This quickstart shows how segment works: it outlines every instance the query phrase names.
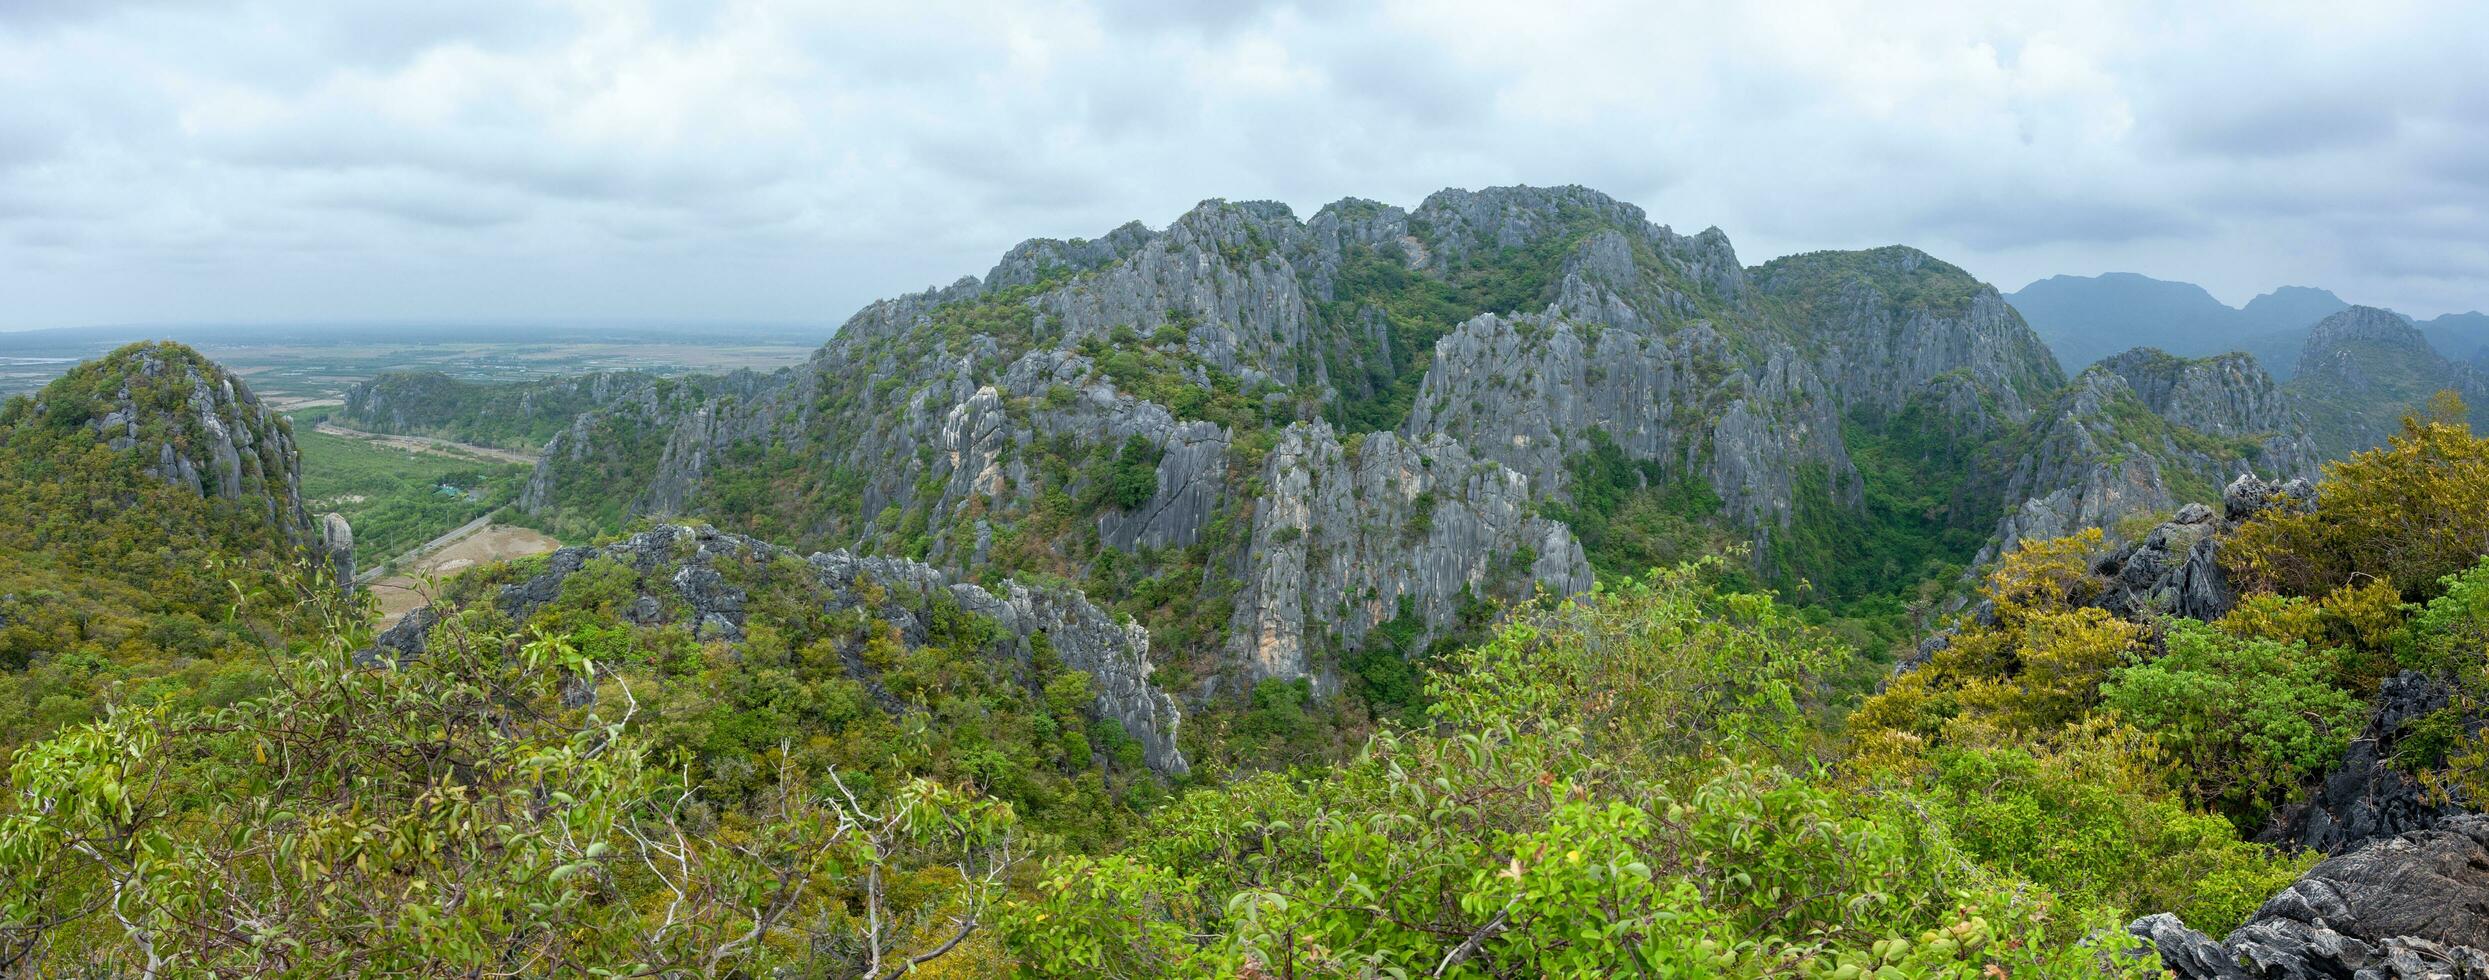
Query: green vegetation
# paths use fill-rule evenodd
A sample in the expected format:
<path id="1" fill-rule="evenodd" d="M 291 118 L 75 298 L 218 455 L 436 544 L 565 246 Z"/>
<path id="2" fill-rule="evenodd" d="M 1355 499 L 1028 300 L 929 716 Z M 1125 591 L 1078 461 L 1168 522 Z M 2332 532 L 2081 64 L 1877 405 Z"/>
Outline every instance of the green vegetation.
<path id="1" fill-rule="evenodd" d="M 2101 686 L 2102 707 L 2159 736 L 2159 741 L 2194 772 L 2198 794 L 2236 809 L 2274 804 L 2339 758 L 2366 715 L 2364 705 L 2333 680 L 2334 659 L 2316 655 L 2301 643 L 2228 635 L 2206 624 L 2178 620 L 2163 633 L 2163 655 L 2115 670 Z"/>
<path id="2" fill-rule="evenodd" d="M 393 558 L 418 545 L 510 502 L 524 485 L 529 469 L 519 465 L 411 451 L 316 431 L 307 425 L 296 428 L 296 439 L 301 452 L 302 491 L 307 506 L 315 512 L 336 511 L 347 518 L 355 533 L 355 556 L 359 567 L 367 567 Z"/>
<path id="3" fill-rule="evenodd" d="M 859 791 L 833 770 L 775 765 L 776 783 L 748 808 L 719 809 L 634 731 L 628 699 L 583 711 L 563 707 L 569 679 L 595 676 L 598 666 L 571 640 L 457 634 L 403 669 L 356 669 L 347 655 L 357 636 L 336 632 L 274 661 L 266 692 L 225 708 L 123 711 L 17 753 L 0 829 L 0 935 L 17 965 L 39 974 L 455 975 L 502 971 L 565 976 L 738 972 L 756 964 L 792 964 L 847 975 L 933 953 L 985 913 L 1021 847 L 1010 808 L 923 780 Z M 332 608 L 311 618 L 350 622 L 353 610 Z"/>
<path id="4" fill-rule="evenodd" d="M 2313 512 L 2271 514 L 2247 527 L 2222 557 L 2231 572 L 2259 585 L 2291 594 L 2317 595 L 2373 575 L 2390 583 L 2406 599 L 2416 601 L 2435 596 L 2444 577 L 2468 566 L 2489 544 L 2489 444 L 2473 436 L 2462 420 L 2468 411 L 2449 394 L 2432 416 L 2408 418 L 2388 444 L 2327 465 L 2323 488 Z"/>
<path id="5" fill-rule="evenodd" d="M 1547 515 L 1571 527 L 1600 579 L 1626 579 L 1707 555 L 1724 553 L 1738 547 L 1722 521 L 1722 502 L 1709 486 L 1690 473 L 1669 477 L 1658 461 L 1630 459 L 1604 429 L 1592 429 L 1588 439 L 1591 448 L 1569 459 L 1566 489 L 1572 503 L 1552 502 L 1543 506 Z"/>
<path id="6" fill-rule="evenodd" d="M 521 631 L 488 597 L 543 566 L 536 558 L 461 577 L 427 655 L 397 667 L 355 666 L 348 652 L 368 642 L 367 610 L 283 580 L 244 617 L 274 624 L 217 693 L 138 701 L 18 750 L 0 804 L 0 939 L 35 972 L 464 973 L 887 974 L 912 960 L 924 976 L 1557 975 L 2032 977 L 2156 976 L 2158 965 L 2123 957 L 2122 921 L 2162 910 L 2221 933 L 2309 865 L 2243 839 L 2288 789 L 2336 759 L 2383 664 L 2452 672 L 2465 706 L 2489 693 L 2489 560 L 2445 569 L 2418 605 L 2384 585 L 2249 596 L 2223 621 L 2132 623 L 2087 606 L 2096 533 L 2023 546 L 1985 582 L 1993 621 L 1963 621 L 1949 646 L 1860 704 L 1839 693 L 1862 653 L 1710 559 L 1515 609 L 1471 644 L 1411 650 L 1423 632 L 1406 604 L 1350 657 L 1347 697 L 1318 700 L 1306 681 L 1262 681 L 1236 711 L 1188 718 L 1249 753 L 1301 763 L 1292 773 L 1220 764 L 1173 785 L 1144 771 L 1131 738 L 1094 712 L 1090 677 L 1062 667 L 1041 632 L 1023 648 L 947 599 L 858 580 L 828 594 L 798 561 L 755 557 L 717 566 L 747 596 L 747 636 L 732 644 L 636 620 L 637 596 L 661 590 L 620 562 L 591 561 Z M 2485 444 L 2447 432 L 2363 459 L 2382 483 L 2428 479 Z M 1614 517 L 1650 488 L 1641 468 L 1593 451 L 1577 507 Z M 1107 562 L 1100 595 L 1146 604 L 1161 574 L 1215 566 L 1208 551 L 1140 556 L 1157 575 Z M 2426 747 L 2454 792 L 2489 749 L 2457 723 Z M 1363 705 L 1372 735 L 1347 754 L 1333 736 L 1344 701 Z"/>
<path id="7" fill-rule="evenodd" d="M 1142 436 L 1134 435 L 1128 439 L 1116 456 L 1111 473 L 1104 485 L 1107 501 L 1117 508 L 1129 510 L 1147 503 L 1159 490 L 1158 467 L 1162 451 Z"/>
<path id="8" fill-rule="evenodd" d="M 1829 476 L 1819 468 L 1801 473 L 1791 525 L 1770 538 L 1769 563 L 1799 595 L 1829 602 L 1854 613 L 1897 614 L 1900 599 L 1920 583 L 1947 582 L 1959 576 L 1985 540 L 1989 529 L 1972 525 L 1991 516 L 1984 510 L 1962 506 L 1972 462 L 1986 447 L 1975 441 L 1953 438 L 1916 402 L 1890 420 L 1849 419 L 1842 430 L 1858 473 L 1863 507 L 1855 511 L 1836 504 Z"/>

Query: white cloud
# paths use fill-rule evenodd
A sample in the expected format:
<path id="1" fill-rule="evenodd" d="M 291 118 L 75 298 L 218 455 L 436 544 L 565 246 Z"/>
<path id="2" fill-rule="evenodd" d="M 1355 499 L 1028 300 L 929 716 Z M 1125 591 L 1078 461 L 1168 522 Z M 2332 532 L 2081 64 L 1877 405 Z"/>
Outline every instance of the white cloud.
<path id="1" fill-rule="evenodd" d="M 2471 49 L 2489 14 L 2463 4 L 2237 5 L 1800 2 L 1784 4 L 1238 3 L 691 3 L 497 0 L 72 4 L 18 0 L 0 15 L 0 325 L 334 317 L 668 316 L 837 322 L 862 301 L 977 271 L 1025 236 L 1095 234 L 1135 217 L 1159 225 L 1203 197 L 1284 199 L 1303 212 L 1350 194 L 1410 204 L 1440 186 L 1580 182 L 1614 193 L 1678 228 L 1724 227 L 1750 263 L 1791 250 L 1908 242 L 2011 288 L 2040 275 L 2126 269 L 2201 282 L 2233 302 L 2278 283 L 2312 283 L 2421 314 L 2489 305 L 2489 72 Z"/>

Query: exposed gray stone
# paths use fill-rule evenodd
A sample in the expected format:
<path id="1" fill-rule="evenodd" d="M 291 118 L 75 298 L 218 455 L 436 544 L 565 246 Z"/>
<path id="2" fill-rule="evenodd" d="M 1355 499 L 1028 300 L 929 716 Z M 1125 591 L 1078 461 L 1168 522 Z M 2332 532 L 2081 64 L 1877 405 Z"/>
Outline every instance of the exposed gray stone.
<path id="1" fill-rule="evenodd" d="M 945 591 L 967 611 L 993 618 L 1005 639 L 990 654 L 1028 662 L 1039 633 L 1065 665 L 1089 674 L 1097 689 L 1095 707 L 1100 716 L 1116 720 L 1142 746 L 1146 764 L 1163 773 L 1182 774 L 1189 767 L 1175 740 L 1181 716 L 1172 698 L 1152 684 L 1148 631 L 1129 623 L 1118 623 L 1075 590 L 1031 589 L 1015 581 L 1003 581 L 996 591 L 960 581 L 925 563 L 835 551 L 802 556 L 782 547 L 705 527 L 664 525 L 600 548 L 571 547 L 550 554 L 544 573 L 502 588 L 496 600 L 501 611 L 521 621 L 560 595 L 562 581 L 598 558 L 619 562 L 638 574 L 641 590 L 626 615 L 641 624 L 677 621 L 692 625 L 696 638 L 737 644 L 745 638 L 747 594 L 721 570 L 721 563 L 736 562 L 750 575 L 775 575 L 783 561 L 800 559 L 828 612 L 866 604 L 859 583 L 870 582 L 886 587 L 873 614 L 896 625 L 909 643 L 927 643 L 930 625 L 921 598 Z M 420 655 L 420 626 L 412 645 L 384 636 L 382 646 Z"/>
<path id="2" fill-rule="evenodd" d="M 2406 671 L 2384 680 L 2371 704 L 2371 716 L 2360 736 L 2349 744 L 2341 761 L 2315 784 L 2306 801 L 2278 809 L 2263 839 L 2336 855 L 2373 841 L 2429 827 L 2464 810 L 2450 801 L 2433 797 L 2416 777 L 2393 763 L 2410 723 L 2447 707 L 2451 696 L 2446 685 L 2420 672 Z"/>
<path id="3" fill-rule="evenodd" d="M 2165 913 L 2135 921 L 2128 931 L 2151 945 L 2167 968 L 2182 980 L 2337 978 L 2396 980 L 2403 978 L 2489 979 L 2489 855 L 2489 817 L 2470 815 L 2447 819 L 2436 827 L 2376 840 L 2352 852 L 2324 860 L 2264 904 L 2245 924 L 2217 943 Z"/>

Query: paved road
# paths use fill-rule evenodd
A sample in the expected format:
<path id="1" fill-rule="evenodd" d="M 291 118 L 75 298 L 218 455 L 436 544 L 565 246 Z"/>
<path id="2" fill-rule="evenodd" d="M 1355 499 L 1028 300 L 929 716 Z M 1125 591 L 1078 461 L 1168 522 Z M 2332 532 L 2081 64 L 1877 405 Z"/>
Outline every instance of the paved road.
<path id="1" fill-rule="evenodd" d="M 415 559 L 448 546 L 489 526 L 500 511 L 495 510 L 477 518 L 427 542 L 369 568 L 359 570 L 355 580 L 357 584 L 366 584 L 380 577 L 382 570 L 402 566 Z"/>

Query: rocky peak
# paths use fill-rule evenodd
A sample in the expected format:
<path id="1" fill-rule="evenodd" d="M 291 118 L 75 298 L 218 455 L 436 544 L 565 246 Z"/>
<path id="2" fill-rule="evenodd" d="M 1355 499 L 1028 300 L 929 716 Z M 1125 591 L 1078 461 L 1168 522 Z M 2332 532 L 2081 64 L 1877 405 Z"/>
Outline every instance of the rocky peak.
<path id="1" fill-rule="evenodd" d="M 2408 321 L 2391 311 L 2365 306 L 2351 306 L 2317 322 L 2308 337 L 2297 372 L 2305 374 L 2323 370 L 2348 348 L 2365 348 L 2389 350 L 2414 355 L 2436 356 L 2422 332 Z"/>
<path id="2" fill-rule="evenodd" d="M 1124 259 L 1156 237 L 1156 233 L 1137 221 L 1131 221 L 1096 239 L 1033 239 L 1023 242 L 1006 253 L 980 284 L 985 289 L 998 289 L 1035 284 L 1047 276 L 1067 271 L 1075 274 L 1094 270 Z"/>
<path id="3" fill-rule="evenodd" d="M 114 451 L 136 454 L 152 475 L 206 497 L 229 501 L 260 514 L 288 541 L 299 544 L 320 540 L 310 517 L 304 510 L 299 487 L 299 455 L 287 420 L 264 406 L 243 380 L 187 346 L 168 341 L 128 345 L 101 359 L 82 365 L 33 396 L 32 415 L 56 421 L 73 420 Z"/>
<path id="4" fill-rule="evenodd" d="M 1411 214 L 1412 223 L 1425 228 L 1440 261 L 1458 261 L 1480 251 L 1525 247 L 1590 224 L 1641 230 L 1649 225 L 1641 209 L 1585 187 L 1570 185 L 1558 187 L 1504 186 L 1477 190 L 1447 189 L 1429 196 Z"/>
<path id="5" fill-rule="evenodd" d="M 1962 270 L 1904 245 L 1862 251 L 1808 253 L 1774 260 L 1753 271 L 1750 277 L 1764 297 L 1779 309 L 1781 330 L 1801 347 L 1818 351 L 1827 384 L 1839 392 L 1845 407 L 1890 412 L 1898 409 L 1931 381 L 1954 373 L 1969 379 L 2006 419 L 2021 420 L 2064 384 L 2064 376 L 2043 343 L 1993 289 Z"/>
<path id="6" fill-rule="evenodd" d="M 2387 310 L 2354 306 L 2321 320 L 2308 337 L 2289 388 L 2309 413 L 2318 448 L 2329 456 L 2341 456 L 2379 444 L 2396 431 L 2403 416 L 2418 410 L 2438 390 L 2453 390 L 2472 403 L 2474 424 L 2489 424 L 2489 380 L 2466 365 L 2450 362 L 2431 346 L 2423 332 L 2404 318 Z"/>
<path id="7" fill-rule="evenodd" d="M 2212 436 L 2260 441 L 2258 462 L 2268 471 L 2289 475 L 2313 475 L 2319 456 L 2307 432 L 2308 423 L 2294 401 L 2248 354 L 2234 352 L 2193 359 L 2177 357 L 2152 348 L 2138 348 L 2102 360 L 2093 368 L 2117 374 L 2148 409 L 2172 423 Z"/>

